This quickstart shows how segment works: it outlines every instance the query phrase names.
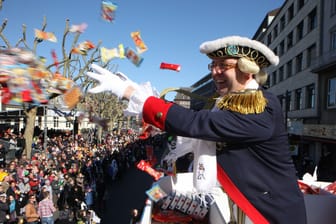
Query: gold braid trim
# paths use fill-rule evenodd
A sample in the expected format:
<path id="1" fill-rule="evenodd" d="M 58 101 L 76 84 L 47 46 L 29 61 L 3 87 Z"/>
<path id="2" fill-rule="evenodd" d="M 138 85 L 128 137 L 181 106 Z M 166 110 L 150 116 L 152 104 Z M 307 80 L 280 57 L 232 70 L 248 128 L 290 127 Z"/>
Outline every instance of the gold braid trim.
<path id="1" fill-rule="evenodd" d="M 221 98 L 218 102 L 216 106 L 220 109 L 222 110 L 224 109 L 232 111 L 241 113 L 242 114 L 256 114 L 261 113 L 263 112 L 265 108 L 267 103 L 267 99 L 263 96 L 263 94 L 261 90 L 247 90 L 240 92 L 230 93 L 222 97 Z"/>

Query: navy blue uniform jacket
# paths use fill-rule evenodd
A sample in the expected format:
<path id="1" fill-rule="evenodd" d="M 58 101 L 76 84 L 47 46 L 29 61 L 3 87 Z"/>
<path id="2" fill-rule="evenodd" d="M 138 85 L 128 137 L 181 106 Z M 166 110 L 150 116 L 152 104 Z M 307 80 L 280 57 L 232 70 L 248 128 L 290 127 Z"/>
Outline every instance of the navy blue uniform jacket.
<path id="1" fill-rule="evenodd" d="M 213 111 L 207 110 L 195 111 L 187 109 L 175 104 L 153 97 L 149 97 L 144 104 L 143 113 L 144 121 L 170 133 L 174 133 L 176 135 L 220 142 L 224 142 L 230 146 L 221 150 L 217 155 L 217 160 L 220 165 L 239 189 L 247 198 L 264 216 L 270 223 L 301 224 L 306 223 L 306 213 L 303 195 L 298 186 L 296 174 L 289 150 L 288 139 L 281 108 L 278 98 L 271 93 L 263 90 L 263 93 L 268 102 L 264 112 L 257 114 L 242 114 L 226 110 Z"/>

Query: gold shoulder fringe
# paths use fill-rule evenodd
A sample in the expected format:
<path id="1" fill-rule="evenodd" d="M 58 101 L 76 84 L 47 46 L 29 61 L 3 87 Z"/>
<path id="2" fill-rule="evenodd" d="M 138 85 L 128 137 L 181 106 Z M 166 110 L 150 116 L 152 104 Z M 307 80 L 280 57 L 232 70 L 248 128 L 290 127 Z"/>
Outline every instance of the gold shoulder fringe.
<path id="1" fill-rule="evenodd" d="M 265 109 L 267 103 L 267 99 L 264 96 L 262 91 L 260 90 L 246 90 L 242 92 L 237 92 L 228 94 L 222 97 L 221 98 L 217 103 L 216 107 L 222 110 L 224 109 L 232 111 L 241 113 L 242 114 L 255 114 L 262 113 Z"/>

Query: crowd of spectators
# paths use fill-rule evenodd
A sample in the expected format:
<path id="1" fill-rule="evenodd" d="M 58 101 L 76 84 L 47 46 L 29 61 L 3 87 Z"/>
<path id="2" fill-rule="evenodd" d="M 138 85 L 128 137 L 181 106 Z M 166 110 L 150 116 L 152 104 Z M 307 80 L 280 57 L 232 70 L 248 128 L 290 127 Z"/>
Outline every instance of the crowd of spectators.
<path id="1" fill-rule="evenodd" d="M 24 219 L 26 223 L 39 223 L 42 219 L 52 223 L 87 223 L 89 218 L 98 218 L 104 210 L 104 202 L 107 194 L 106 187 L 115 182 L 132 166 L 142 159 L 146 159 L 146 144 L 156 144 L 152 137 L 141 141 L 138 135 L 132 132 L 114 132 L 106 135 L 99 144 L 95 141 L 89 142 L 85 136 L 63 133 L 51 136 L 47 140 L 46 148 L 44 148 L 43 136 L 34 138 L 32 158 L 29 158 L 23 153 L 10 160 L 6 160 L 4 151 L 6 151 L 1 142 L 0 143 L 0 164 L 0 218 L 0 223 L 21 223 Z M 7 133 L 2 133 L 2 140 L 5 136 L 11 141 Z"/>

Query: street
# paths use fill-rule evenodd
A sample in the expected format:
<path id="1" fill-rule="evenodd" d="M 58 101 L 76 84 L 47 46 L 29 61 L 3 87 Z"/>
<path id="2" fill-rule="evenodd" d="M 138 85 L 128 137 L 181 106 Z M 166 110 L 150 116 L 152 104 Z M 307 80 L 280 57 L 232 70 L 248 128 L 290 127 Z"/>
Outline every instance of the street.
<path id="1" fill-rule="evenodd" d="M 125 224 L 130 222 L 131 214 L 131 210 L 135 208 L 139 210 L 143 209 L 146 198 L 146 192 L 151 186 L 154 180 L 150 175 L 133 167 L 128 170 L 123 174 L 122 178 L 114 182 L 110 186 L 106 186 L 109 193 L 105 202 L 105 207 L 102 218 L 101 223 L 104 224 Z"/>

